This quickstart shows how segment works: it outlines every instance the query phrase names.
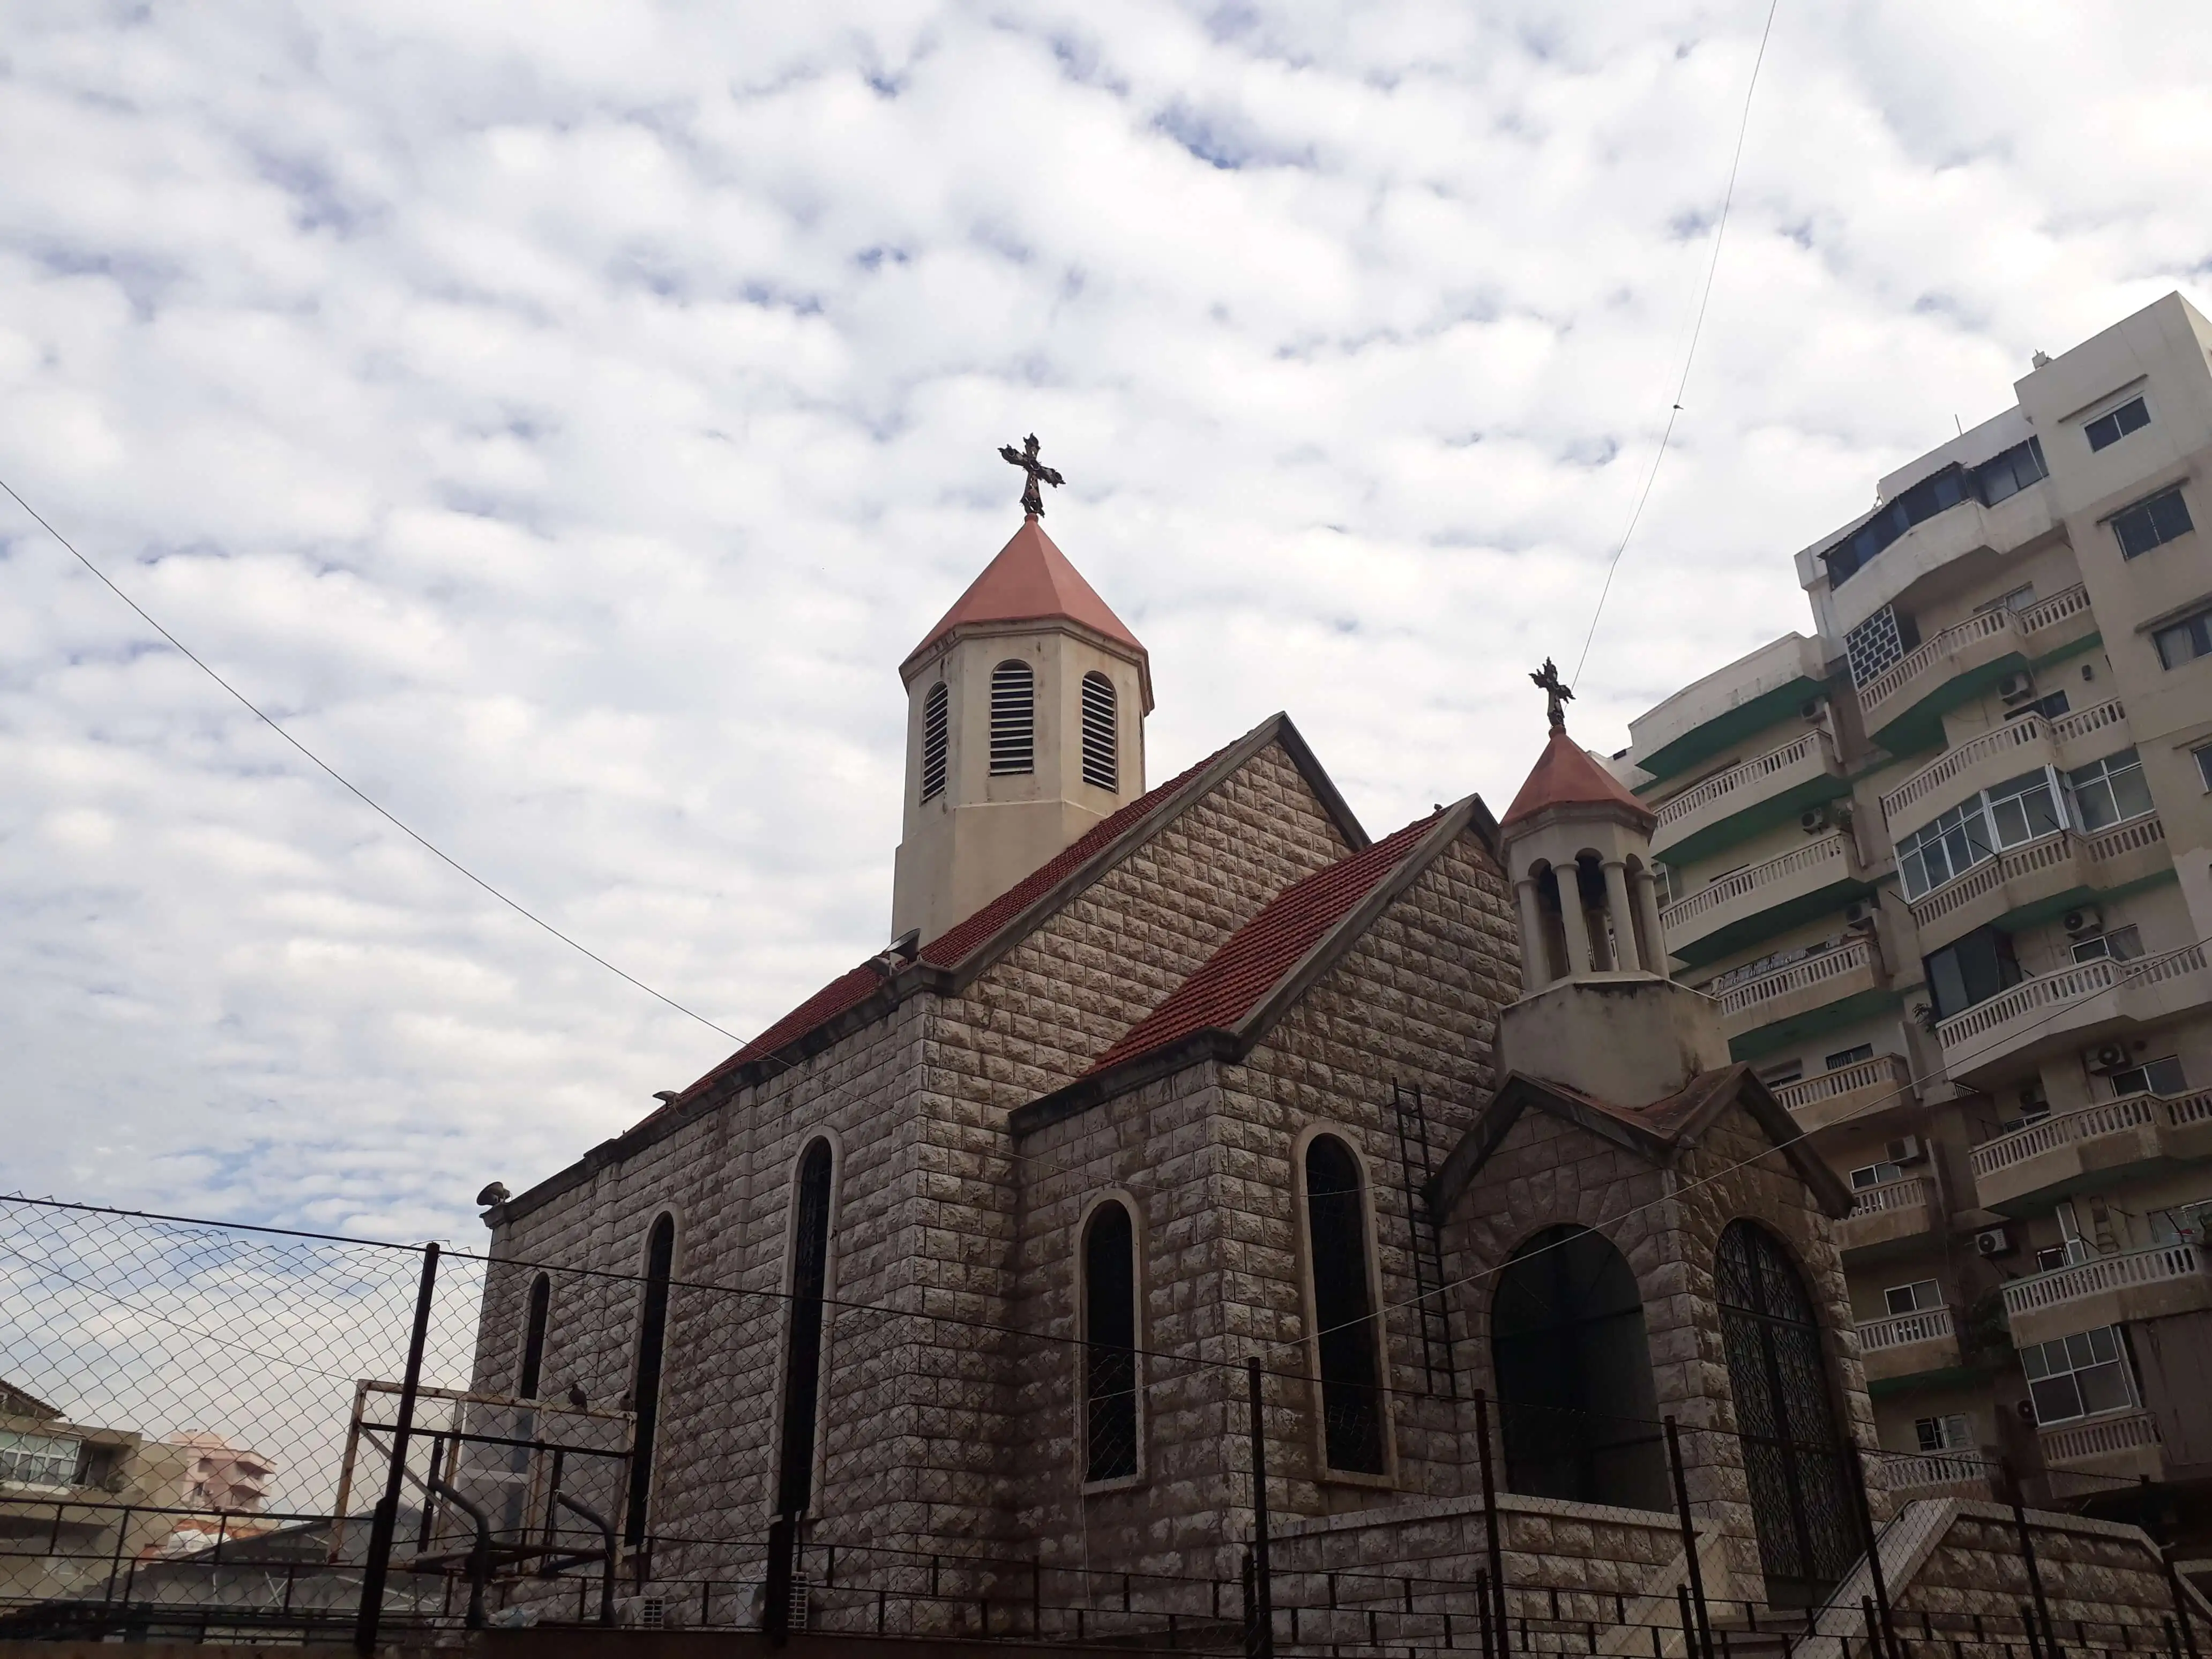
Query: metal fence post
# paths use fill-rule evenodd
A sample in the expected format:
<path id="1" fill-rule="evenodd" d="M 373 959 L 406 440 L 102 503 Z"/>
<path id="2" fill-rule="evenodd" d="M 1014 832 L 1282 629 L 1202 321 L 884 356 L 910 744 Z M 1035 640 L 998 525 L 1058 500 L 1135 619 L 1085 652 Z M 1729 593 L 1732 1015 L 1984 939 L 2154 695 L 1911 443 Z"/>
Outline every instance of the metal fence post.
<path id="1" fill-rule="evenodd" d="M 2051 1619 L 2021 1495 L 2021 1486 L 2008 1461 L 2001 1460 L 2000 1468 L 2009 1492 L 2011 1507 L 2021 1548 L 2036 1620 L 2040 1624 L 2045 1659 L 2064 1659 L 2064 1652 L 2059 1643 L 2057 1629 Z"/>
<path id="2" fill-rule="evenodd" d="M 1245 1651 L 1249 1659 L 1273 1659 L 1273 1644 L 1271 1562 L 1267 1520 L 1261 1367 L 1257 1356 L 1247 1360 L 1248 1401 L 1252 1468 L 1252 1496 L 1254 1513 L 1252 1613 L 1245 1635 Z"/>
<path id="3" fill-rule="evenodd" d="M 1845 1450 L 1852 1480 L 1853 1498 L 1863 1538 L 1873 1590 L 1872 1603 L 1878 1617 L 1881 1639 L 1879 1648 L 1893 1659 L 1903 1659 L 1879 1553 L 1880 1540 L 1873 1525 L 1867 1492 L 1867 1474 L 1865 1462 L 1856 1441 L 1846 1437 Z"/>
<path id="4" fill-rule="evenodd" d="M 770 1647 L 783 1647 L 788 1640 L 793 1585 L 793 1525 L 790 1517 L 780 1515 L 772 1519 L 769 1529 L 761 1628 Z"/>
<path id="5" fill-rule="evenodd" d="M 1700 1653 L 1710 1659 L 1713 1646 L 1710 1617 L 1704 1585 L 1698 1545 L 1686 1492 L 1686 1483 L 1676 1417 L 1668 1414 L 1663 1420 L 1680 1534 L 1685 1551 L 1690 1596 L 1697 1620 L 1692 1659 Z"/>
<path id="6" fill-rule="evenodd" d="M 2174 1621 L 2178 1626 L 2182 1651 L 2191 1659 L 2198 1659 L 2198 1651 L 2185 1589 L 2172 1558 L 2172 1547 L 2168 1547 L 2161 1553 L 2173 1605 Z"/>
<path id="7" fill-rule="evenodd" d="M 1478 1388 L 1474 1393 L 1479 1446 L 1479 1459 L 1485 1511 L 1486 1558 L 1491 1595 L 1494 1600 L 1493 1620 L 1496 1659 L 1510 1659 L 1511 1650 L 1495 1482 L 1490 1440 L 1487 1391 Z"/>
<path id="8" fill-rule="evenodd" d="M 394 1427 L 386 1489 L 375 1511 L 364 1568 L 355 1634 L 355 1648 L 364 1656 L 373 1652 L 376 1642 L 405 1472 L 405 1461 L 417 1398 L 441 1248 L 434 1242 L 425 1245 L 407 1357 Z"/>

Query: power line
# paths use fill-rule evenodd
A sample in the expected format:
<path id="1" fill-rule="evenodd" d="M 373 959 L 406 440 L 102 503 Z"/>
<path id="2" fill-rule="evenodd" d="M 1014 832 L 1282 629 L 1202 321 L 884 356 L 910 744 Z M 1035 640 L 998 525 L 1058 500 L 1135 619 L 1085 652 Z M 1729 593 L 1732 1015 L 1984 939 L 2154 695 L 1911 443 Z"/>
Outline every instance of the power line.
<path id="1" fill-rule="evenodd" d="M 0 477 L 0 488 L 86 568 L 158 634 L 241 705 L 321 771 L 409 838 L 498 902 L 610 972 L 678 1012 L 740 1044 L 745 1040 L 608 961 L 495 887 L 424 837 L 318 756 L 202 659 L 106 575 L 8 482 Z"/>
<path id="2" fill-rule="evenodd" d="M 1715 279 L 1745 141 L 1753 98 L 1779 1 L 1771 0 L 1752 69 L 1706 276 L 1693 323 L 1678 386 L 1656 453 L 1616 550 L 1607 566 L 1605 580 L 1571 679 L 1579 682 L 1620 561 L 1648 501 L 1680 411 Z"/>

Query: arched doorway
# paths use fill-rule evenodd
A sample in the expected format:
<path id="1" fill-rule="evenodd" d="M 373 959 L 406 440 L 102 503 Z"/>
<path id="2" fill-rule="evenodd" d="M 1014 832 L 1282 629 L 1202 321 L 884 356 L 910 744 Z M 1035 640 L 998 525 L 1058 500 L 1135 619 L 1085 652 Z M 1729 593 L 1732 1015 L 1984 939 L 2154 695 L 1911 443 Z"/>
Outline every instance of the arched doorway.
<path id="1" fill-rule="evenodd" d="M 1753 1224 L 1738 1219 L 1723 1230 L 1716 1256 L 1716 1286 L 1729 1372 L 1756 1530 L 1770 1600 L 1783 1606 L 1817 1601 L 1850 1568 L 1862 1553 L 1846 1452 L 1838 1425 L 1818 1323 L 1803 1279 L 1778 1239 Z"/>
<path id="2" fill-rule="evenodd" d="M 1602 1236 L 1583 1226 L 1558 1225 L 1534 1235 L 1516 1251 L 1500 1277 L 1492 1305 L 1491 1332 L 1508 1486 L 1514 1492 L 1661 1510 L 1668 1506 L 1666 1467 L 1643 1307 L 1633 1274 L 1618 1249 Z"/>

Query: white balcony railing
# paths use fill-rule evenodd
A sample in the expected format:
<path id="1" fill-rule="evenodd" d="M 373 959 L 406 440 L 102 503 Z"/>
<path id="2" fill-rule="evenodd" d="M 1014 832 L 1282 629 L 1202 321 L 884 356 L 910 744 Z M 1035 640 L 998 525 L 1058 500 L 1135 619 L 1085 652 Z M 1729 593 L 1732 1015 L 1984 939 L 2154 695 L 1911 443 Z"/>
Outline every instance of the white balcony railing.
<path id="1" fill-rule="evenodd" d="M 1862 1352 L 1878 1352 L 1954 1336 L 1954 1310 L 1945 1306 L 1860 1323 L 1856 1328 Z"/>
<path id="2" fill-rule="evenodd" d="M 1662 830 L 1696 814 L 1735 793 L 1744 791 L 1808 761 L 1825 742 L 1825 733 L 1809 730 L 1790 743 L 1710 777 L 1660 805 L 1656 811 L 1657 824 Z"/>
<path id="3" fill-rule="evenodd" d="M 1756 977 L 1733 984 L 1720 993 L 1718 999 L 1723 1016 L 1742 1012 L 1776 998 L 1873 967 L 1875 960 L 1872 941 L 1862 935 L 1833 950 L 1794 962 Z"/>
<path id="4" fill-rule="evenodd" d="M 1898 1055 L 1879 1055 L 1773 1089 L 1776 1102 L 1794 1114 L 1830 1099 L 1865 1088 L 1887 1086 L 1901 1097 L 1913 1085 L 1909 1062 Z"/>
<path id="5" fill-rule="evenodd" d="M 1858 690 L 1859 702 L 1872 727 L 1876 709 L 1937 662 L 1969 644 L 2010 631 L 2024 635 L 2089 610 L 2089 600 L 2085 586 L 2078 585 L 2018 612 L 2000 609 L 1980 612 L 1930 638 Z"/>
<path id="6" fill-rule="evenodd" d="M 1990 757 L 2048 743 L 2064 743 L 2118 723 L 2125 718 L 2123 702 L 2117 698 L 2051 720 L 2039 714 L 2023 714 L 1948 750 L 1880 799 L 1885 819 L 1894 825 L 1902 812 L 1942 789 L 1958 776 Z"/>
<path id="7" fill-rule="evenodd" d="M 1881 1484 L 1891 1492 L 1901 1494 L 1916 1489 L 1947 1487 L 1964 1484 L 1978 1484 L 1986 1488 L 1991 1466 L 1979 1453 L 1963 1450 L 1907 1456 L 1884 1457 L 1881 1464 Z"/>
<path id="8" fill-rule="evenodd" d="M 2074 868 L 2077 860 L 2086 862 L 2093 885 L 2099 866 L 2119 855 L 2163 842 L 2166 830 L 2159 816 L 2154 812 L 2088 837 L 2063 829 L 1983 860 L 1959 877 L 1911 903 L 1915 926 L 1923 927 L 1990 893 L 2046 870 Z"/>
<path id="9" fill-rule="evenodd" d="M 2102 957 L 2023 981 L 2002 994 L 1937 1024 L 1937 1038 L 1947 1052 L 2022 1016 L 2084 999 L 2118 987 L 2149 986 L 2204 969 L 2206 961 L 2203 945 L 2193 945 L 2160 956 L 2125 962 Z"/>
<path id="10" fill-rule="evenodd" d="M 2179 1127 L 2212 1121 L 2212 1088 L 2171 1097 L 2144 1092 L 2059 1113 L 1996 1138 L 1972 1150 L 1971 1161 L 1977 1177 L 1991 1176 L 2023 1161 L 2067 1146 L 2117 1133 L 2162 1124 Z"/>
<path id="11" fill-rule="evenodd" d="M 1855 1190 L 1850 1218 L 1927 1204 L 1929 1195 L 1928 1182 L 1923 1178 L 1913 1176 Z"/>
<path id="12" fill-rule="evenodd" d="M 2008 1319 L 2050 1309 L 2069 1302 L 2136 1286 L 2186 1280 L 2203 1275 L 2203 1260 L 2197 1246 L 2183 1243 L 2098 1257 L 2007 1284 L 2002 1291 Z"/>
<path id="13" fill-rule="evenodd" d="M 2136 1411 L 2094 1419 L 2079 1425 L 2042 1431 L 2039 1437 L 2045 1462 L 2055 1464 L 2161 1445 L 2155 1417 L 2148 1412 Z"/>
<path id="14" fill-rule="evenodd" d="M 1814 840 L 1778 856 L 1723 876 L 1706 886 L 1676 901 L 1661 911 L 1662 931 L 1674 933 L 1723 906 L 1753 894 L 1759 890 L 1832 862 L 1846 873 L 1850 867 L 1850 842 L 1843 834 L 1836 833 Z"/>

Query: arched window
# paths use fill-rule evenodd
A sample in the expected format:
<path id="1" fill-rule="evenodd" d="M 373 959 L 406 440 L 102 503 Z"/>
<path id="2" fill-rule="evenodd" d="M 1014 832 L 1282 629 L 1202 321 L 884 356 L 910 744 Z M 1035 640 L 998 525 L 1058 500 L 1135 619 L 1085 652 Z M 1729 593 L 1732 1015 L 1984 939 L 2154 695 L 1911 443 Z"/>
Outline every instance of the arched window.
<path id="1" fill-rule="evenodd" d="M 635 1425 L 625 1530 L 626 1541 L 635 1547 L 645 1540 L 652 1481 L 675 1237 L 675 1218 L 665 1212 L 655 1221 L 649 1235 L 645 1283 L 631 1394 Z"/>
<path id="2" fill-rule="evenodd" d="M 1771 1601 L 1798 1606 L 1817 1601 L 1850 1569 L 1861 1550 L 1846 1453 L 1838 1426 L 1818 1322 L 1802 1279 L 1779 1240 L 1753 1224 L 1739 1219 L 1723 1231 L 1716 1258 L 1716 1293 L 1755 1529 Z"/>
<path id="3" fill-rule="evenodd" d="M 921 800 L 927 802 L 943 792 L 946 783 L 949 753 L 949 692 L 942 681 L 933 684 L 925 696 L 923 720 L 923 737 L 921 775 Z"/>
<path id="4" fill-rule="evenodd" d="M 527 1400 L 536 1399 L 539 1395 L 550 1306 L 550 1283 L 549 1274 L 539 1273 L 532 1283 L 528 1301 L 522 1354 L 516 1387 L 516 1397 Z"/>
<path id="5" fill-rule="evenodd" d="M 1642 1303 L 1633 1275 L 1622 1255 L 1601 1234 L 1577 1225 L 1544 1229 L 1517 1249 L 1500 1276 L 1492 1305 L 1492 1337 L 1508 1486 L 1527 1495 L 1648 1509 L 1668 1507 L 1667 1470 Z"/>
<path id="6" fill-rule="evenodd" d="M 1102 1480 L 1133 1476 L 1139 1472 L 1138 1382 L 1136 1355 L 1136 1305 L 1133 1227 L 1127 1208 L 1115 1200 L 1100 1204 L 1090 1218 L 1084 1240 L 1084 1372 L 1086 1451 L 1085 1480 Z"/>
<path id="7" fill-rule="evenodd" d="M 994 775 L 1028 774 L 1033 771 L 1035 732 L 1035 684 L 1033 672 L 1026 663 L 1016 659 L 1000 663 L 992 673 L 989 771 Z"/>
<path id="8" fill-rule="evenodd" d="M 792 1268 L 787 1315 L 777 1514 L 800 1516 L 810 1507 L 816 1446 L 831 1189 L 832 1153 L 828 1141 L 817 1139 L 803 1153 L 794 1185 Z"/>
<path id="9" fill-rule="evenodd" d="M 1085 674 L 1081 683 L 1082 744 L 1082 771 L 1085 782 L 1110 792 L 1118 790 L 1118 764 L 1115 687 L 1105 675 L 1096 672 Z"/>
<path id="10" fill-rule="evenodd" d="M 1323 1134 L 1310 1141 L 1304 1156 L 1309 1236 L 1327 1463 L 1335 1470 L 1379 1474 L 1387 1473 L 1378 1336 L 1369 1284 L 1369 1254 L 1360 1166 L 1352 1150 L 1340 1140 Z"/>

